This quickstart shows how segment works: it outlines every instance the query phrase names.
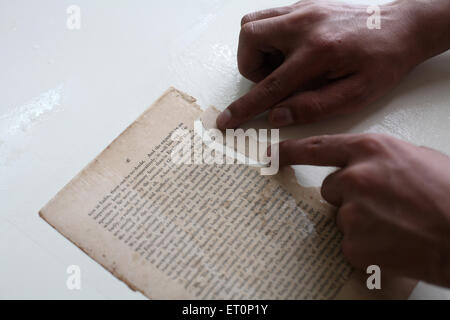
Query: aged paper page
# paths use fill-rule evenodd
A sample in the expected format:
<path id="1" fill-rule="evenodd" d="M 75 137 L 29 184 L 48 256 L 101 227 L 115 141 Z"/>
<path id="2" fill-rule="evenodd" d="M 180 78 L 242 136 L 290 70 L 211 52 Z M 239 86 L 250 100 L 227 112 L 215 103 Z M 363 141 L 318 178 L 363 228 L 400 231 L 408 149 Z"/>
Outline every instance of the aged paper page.
<path id="1" fill-rule="evenodd" d="M 179 127 L 194 132 L 194 123 L 202 114 L 194 99 L 174 89 L 170 89 L 133 124 L 40 211 L 41 217 L 107 269 L 134 289 L 153 299 L 312 299 L 351 298 L 407 298 L 412 287 L 401 280 L 375 294 L 365 287 L 365 278 L 350 267 L 340 252 L 340 234 L 334 225 L 333 208 L 323 203 L 316 189 L 299 187 L 289 167 L 275 177 L 260 176 L 258 168 L 239 165 L 174 164 L 170 156 L 176 144 L 170 137 Z"/>

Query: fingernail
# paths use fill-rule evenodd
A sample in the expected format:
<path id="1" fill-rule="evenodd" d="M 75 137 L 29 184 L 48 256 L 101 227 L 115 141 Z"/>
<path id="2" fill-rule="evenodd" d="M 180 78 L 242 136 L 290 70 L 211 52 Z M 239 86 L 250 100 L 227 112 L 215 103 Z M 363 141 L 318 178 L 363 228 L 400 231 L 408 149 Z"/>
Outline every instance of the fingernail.
<path id="1" fill-rule="evenodd" d="M 231 120 L 232 116 L 231 112 L 227 109 L 221 113 L 218 117 L 216 121 L 217 126 L 221 129 L 225 129 L 226 128 L 229 121 Z"/>
<path id="2" fill-rule="evenodd" d="M 272 121 L 275 125 L 282 126 L 287 126 L 293 124 L 294 122 L 293 116 L 291 110 L 287 108 L 278 108 L 273 110 L 271 115 Z"/>

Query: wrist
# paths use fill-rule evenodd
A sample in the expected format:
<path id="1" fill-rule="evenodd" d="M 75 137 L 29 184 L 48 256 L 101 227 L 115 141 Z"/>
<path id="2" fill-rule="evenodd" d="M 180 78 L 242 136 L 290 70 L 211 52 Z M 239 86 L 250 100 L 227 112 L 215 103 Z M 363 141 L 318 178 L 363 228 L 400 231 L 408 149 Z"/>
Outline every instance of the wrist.
<path id="1" fill-rule="evenodd" d="M 399 19 L 403 20 L 404 25 L 407 30 L 407 37 L 406 41 L 411 44 L 411 52 L 413 64 L 419 64 L 430 58 L 440 54 L 450 49 L 450 0 L 398 0 L 391 4 L 399 11 Z"/>

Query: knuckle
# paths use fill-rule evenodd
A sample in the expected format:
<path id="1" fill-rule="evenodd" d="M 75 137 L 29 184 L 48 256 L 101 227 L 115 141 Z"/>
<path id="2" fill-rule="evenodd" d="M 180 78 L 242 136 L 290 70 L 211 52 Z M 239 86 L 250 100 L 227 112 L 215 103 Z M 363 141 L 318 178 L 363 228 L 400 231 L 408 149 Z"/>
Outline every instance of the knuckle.
<path id="1" fill-rule="evenodd" d="M 254 13 L 251 13 L 244 15 L 241 20 L 241 26 L 243 26 L 248 23 L 254 20 L 254 19 L 255 14 Z"/>
<path id="2" fill-rule="evenodd" d="M 310 48 L 314 53 L 319 54 L 329 54 L 331 55 L 336 54 L 337 50 L 340 48 L 342 41 L 336 34 L 333 34 L 328 31 L 324 31 L 312 35 L 309 41 Z"/>
<path id="3" fill-rule="evenodd" d="M 342 182 L 348 187 L 353 190 L 357 190 L 361 192 L 370 191 L 373 186 L 373 174 L 368 170 L 364 168 L 352 168 L 346 170 L 342 173 L 341 178 Z"/>
<path id="4" fill-rule="evenodd" d="M 316 149 L 321 147 L 330 136 L 328 135 L 324 135 L 322 136 L 318 136 L 310 138 L 310 140 L 309 147 L 312 149 Z"/>
<path id="5" fill-rule="evenodd" d="M 326 107 L 323 100 L 317 95 L 311 95 L 309 101 L 308 106 L 305 110 L 307 114 L 305 116 L 311 121 L 317 120 L 319 118 L 326 112 Z"/>
<path id="6" fill-rule="evenodd" d="M 296 9 L 296 5 L 299 3 L 295 3 L 293 4 L 284 6 L 283 8 L 286 14 L 287 13 L 291 13 Z"/>
<path id="7" fill-rule="evenodd" d="M 354 111 L 362 107 L 367 96 L 368 86 L 363 80 L 358 79 L 357 81 L 353 81 L 349 86 L 344 89 L 340 90 L 336 95 L 337 101 L 344 102 L 340 107 L 343 111 L 347 110 L 350 111 Z"/>
<path id="8" fill-rule="evenodd" d="M 270 98 L 279 96 L 281 92 L 283 87 L 282 82 L 278 77 L 274 76 L 269 76 L 265 82 L 262 87 L 262 94 L 266 97 Z"/>
<path id="9" fill-rule="evenodd" d="M 250 70 L 247 62 L 242 60 L 243 59 L 238 59 L 238 63 L 237 64 L 239 73 L 244 77 L 247 78 L 250 76 Z"/>
<path id="10" fill-rule="evenodd" d="M 330 136 L 325 135 L 325 136 L 314 137 L 310 140 L 305 149 L 306 149 L 305 152 L 308 153 L 314 163 L 315 162 L 319 159 L 319 154 L 322 147 L 325 143 L 326 139 Z"/>
<path id="11" fill-rule="evenodd" d="M 319 4 L 315 1 L 302 1 L 291 6 L 295 9 L 297 9 L 296 13 L 289 18 L 293 19 L 293 22 L 302 25 L 309 24 L 315 21 L 319 20 L 328 14 L 330 12 L 323 5 Z"/>
<path id="12" fill-rule="evenodd" d="M 239 52 L 238 55 L 237 65 L 239 70 L 240 74 L 246 78 L 251 80 L 251 78 L 255 73 L 260 65 L 254 63 L 258 63 L 256 55 L 252 53 L 252 57 L 250 59 L 254 61 L 249 61 L 248 53 L 244 54 L 242 53 L 244 52 Z"/>
<path id="13" fill-rule="evenodd" d="M 322 18 L 328 15 L 329 11 L 327 8 L 320 4 L 315 1 L 313 2 L 311 2 L 309 6 L 305 9 L 305 11 L 308 15 L 310 17 L 317 20 Z"/>
<path id="14" fill-rule="evenodd" d="M 386 144 L 388 139 L 388 137 L 383 135 L 377 134 L 365 134 L 357 138 L 354 143 L 357 150 L 359 150 L 365 153 L 371 154 L 378 153 L 384 150 Z"/>
<path id="15" fill-rule="evenodd" d="M 306 148 L 307 150 L 307 152 L 315 152 L 321 148 L 324 145 L 325 141 L 328 137 L 329 136 L 316 136 L 318 137 L 314 137 L 310 138 L 310 140 Z"/>
<path id="16" fill-rule="evenodd" d="M 245 38 L 249 38 L 255 35 L 256 33 L 256 26 L 254 22 L 248 22 L 244 24 L 241 29 L 241 36 Z"/>
<path id="17" fill-rule="evenodd" d="M 300 104 L 303 107 L 299 108 L 294 108 L 295 112 L 295 116 L 299 119 L 299 122 L 306 123 L 312 123 L 317 121 L 321 118 L 326 114 L 327 107 L 322 99 L 317 95 L 312 93 L 305 96 L 305 97 Z"/>

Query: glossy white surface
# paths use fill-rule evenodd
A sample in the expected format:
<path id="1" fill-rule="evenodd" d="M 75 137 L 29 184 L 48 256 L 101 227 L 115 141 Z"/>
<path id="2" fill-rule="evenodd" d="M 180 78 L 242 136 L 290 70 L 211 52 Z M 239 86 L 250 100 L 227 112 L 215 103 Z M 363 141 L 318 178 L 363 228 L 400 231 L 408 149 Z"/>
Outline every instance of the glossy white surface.
<path id="1" fill-rule="evenodd" d="M 37 216 L 38 210 L 133 121 L 170 85 L 196 96 L 203 107 L 213 105 L 222 108 L 249 89 L 250 84 L 239 75 L 236 66 L 236 49 L 241 17 L 248 12 L 290 3 L 278 0 L 174 0 L 156 1 L 44 0 L 38 1 L 16 0 L 0 0 L 0 131 L 0 298 L 59 298 L 66 299 L 89 298 L 143 298 L 140 294 L 134 293 L 50 227 Z M 290 130 L 290 134 L 300 137 L 325 133 L 371 131 L 389 133 L 418 144 L 426 145 L 450 154 L 450 54 L 444 54 L 419 67 L 390 95 L 363 112 L 356 115 Z M 71 291 L 66 288 L 66 268 L 73 264 L 82 267 L 82 291 Z M 420 284 L 411 298 L 450 298 L 450 291 Z M 299 168 L 299 177 L 304 184 L 319 185 L 328 169 Z M 81 30 L 69 31 L 66 26 L 66 9 L 71 3 L 81 7 Z"/>

